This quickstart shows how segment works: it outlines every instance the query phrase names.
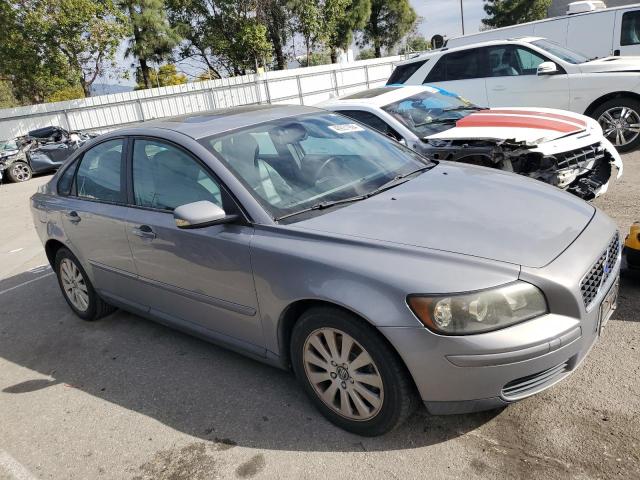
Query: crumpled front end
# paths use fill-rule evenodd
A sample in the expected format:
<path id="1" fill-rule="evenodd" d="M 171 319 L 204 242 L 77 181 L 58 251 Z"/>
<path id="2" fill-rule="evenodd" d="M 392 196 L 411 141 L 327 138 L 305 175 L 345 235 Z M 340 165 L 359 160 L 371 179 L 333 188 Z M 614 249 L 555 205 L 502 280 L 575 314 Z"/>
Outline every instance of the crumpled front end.
<path id="1" fill-rule="evenodd" d="M 613 168 L 617 169 L 617 179 L 622 175 L 623 165 L 619 154 L 609 141 L 601 137 L 595 142 L 582 145 L 568 150 L 554 145 L 534 145 L 513 140 L 479 139 L 466 140 L 458 139 L 426 139 L 421 152 L 432 158 L 467 163 L 509 171 L 539 180 L 565 190 L 585 200 L 591 200 L 601 195 L 607 191 Z"/>

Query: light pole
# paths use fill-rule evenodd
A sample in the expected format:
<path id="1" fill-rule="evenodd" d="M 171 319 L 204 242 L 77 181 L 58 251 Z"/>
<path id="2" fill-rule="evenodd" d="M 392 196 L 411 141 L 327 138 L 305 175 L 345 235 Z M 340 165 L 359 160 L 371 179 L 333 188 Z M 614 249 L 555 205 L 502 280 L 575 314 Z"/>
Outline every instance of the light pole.
<path id="1" fill-rule="evenodd" d="M 464 20 L 463 4 L 463 0 L 460 0 L 460 7 L 461 19 L 462 33 L 463 37 L 465 35 Z"/>

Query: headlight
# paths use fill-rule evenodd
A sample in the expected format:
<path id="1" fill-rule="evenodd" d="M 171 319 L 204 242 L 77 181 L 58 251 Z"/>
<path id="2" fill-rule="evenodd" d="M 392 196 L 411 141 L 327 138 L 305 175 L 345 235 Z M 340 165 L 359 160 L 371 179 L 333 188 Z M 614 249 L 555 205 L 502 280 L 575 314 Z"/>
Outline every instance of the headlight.
<path id="1" fill-rule="evenodd" d="M 419 320 L 428 328 L 438 333 L 448 335 L 462 335 L 480 333 L 503 328 L 548 313 L 548 308 L 543 294 L 538 288 L 528 283 L 519 281 L 502 287 L 469 293 L 440 296 L 410 295 L 407 300 L 410 307 Z"/>

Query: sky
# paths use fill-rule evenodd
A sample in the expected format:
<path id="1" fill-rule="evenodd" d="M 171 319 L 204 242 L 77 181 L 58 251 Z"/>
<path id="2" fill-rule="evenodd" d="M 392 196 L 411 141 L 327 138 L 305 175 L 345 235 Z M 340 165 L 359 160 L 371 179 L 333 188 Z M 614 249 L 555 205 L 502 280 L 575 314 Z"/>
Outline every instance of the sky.
<path id="1" fill-rule="evenodd" d="M 429 39 L 436 34 L 444 35 L 450 38 L 461 34 L 460 0 L 410 0 L 411 4 L 421 19 L 417 29 L 420 34 Z M 462 0 L 463 4 L 465 23 L 465 33 L 474 33 L 479 30 L 484 13 L 483 8 L 484 0 Z M 97 81 L 101 83 L 118 84 L 125 86 L 131 86 L 135 85 L 133 74 L 130 80 L 102 78 Z M 118 64 L 122 67 L 128 69 L 133 60 L 124 58 L 124 44 L 118 53 Z M 191 70 L 188 65 L 179 64 L 180 69 Z M 186 71 L 190 74 L 194 74 L 198 72 Z"/>
<path id="2" fill-rule="evenodd" d="M 429 39 L 435 34 L 447 35 L 449 38 L 461 35 L 461 27 L 460 0 L 410 0 L 411 4 L 422 20 L 418 30 L 422 35 Z M 481 24 L 481 19 L 485 16 L 483 8 L 484 0 L 462 0 L 465 22 L 465 34 L 478 32 Z"/>

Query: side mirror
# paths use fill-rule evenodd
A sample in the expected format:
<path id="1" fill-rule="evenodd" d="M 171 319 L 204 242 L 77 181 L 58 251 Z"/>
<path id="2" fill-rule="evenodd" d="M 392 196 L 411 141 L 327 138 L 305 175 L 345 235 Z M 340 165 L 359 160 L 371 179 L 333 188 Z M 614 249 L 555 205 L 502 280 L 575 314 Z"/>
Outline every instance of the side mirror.
<path id="1" fill-rule="evenodd" d="M 550 62 L 544 62 L 540 64 L 537 68 L 537 74 L 538 76 L 549 75 L 553 75 L 559 73 L 559 71 L 557 65 L 553 62 L 548 61 Z"/>
<path id="2" fill-rule="evenodd" d="M 227 215 L 222 208 L 209 201 L 199 201 L 179 206 L 175 209 L 173 213 L 176 225 L 180 228 L 185 229 L 192 229 L 233 222 L 237 219 L 237 215 Z"/>

